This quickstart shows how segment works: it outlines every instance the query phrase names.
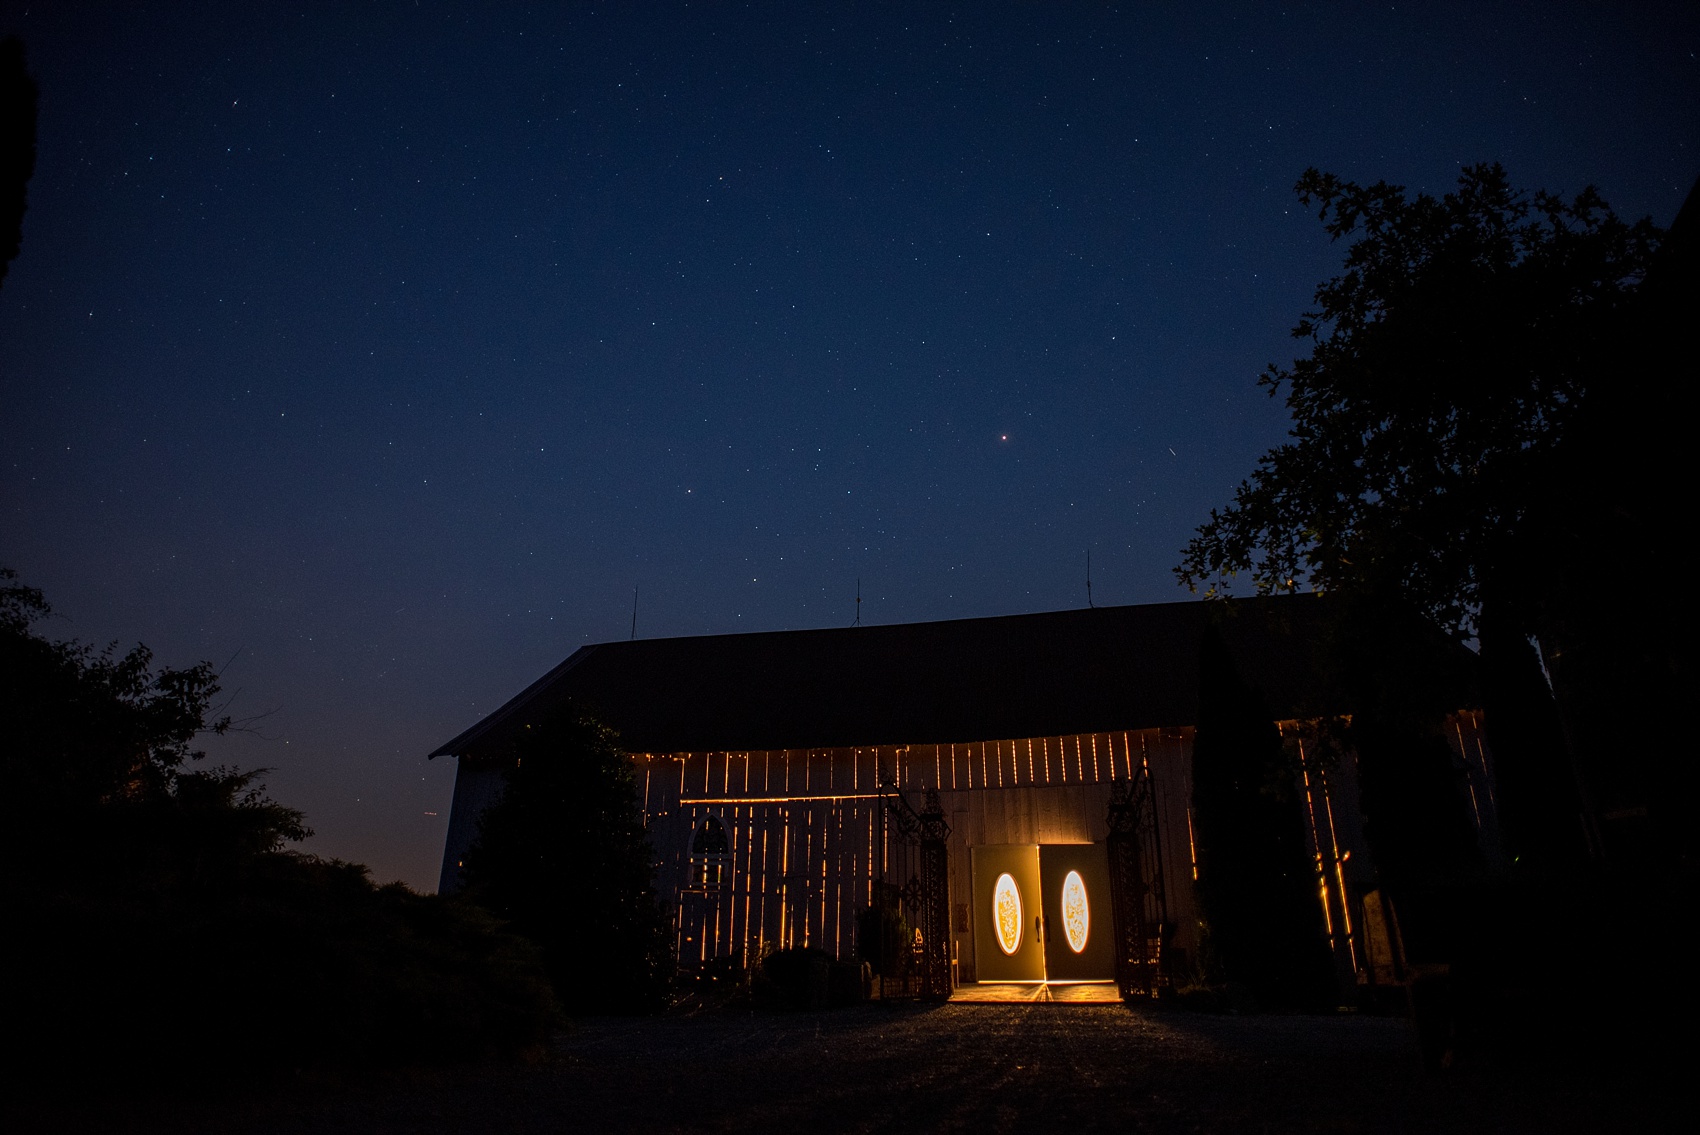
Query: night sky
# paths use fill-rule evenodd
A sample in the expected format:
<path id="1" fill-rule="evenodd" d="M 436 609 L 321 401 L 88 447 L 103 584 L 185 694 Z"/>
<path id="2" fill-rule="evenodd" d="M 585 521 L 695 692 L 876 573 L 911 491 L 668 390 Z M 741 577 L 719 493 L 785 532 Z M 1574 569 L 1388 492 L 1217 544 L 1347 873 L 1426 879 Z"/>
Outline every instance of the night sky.
<path id="1" fill-rule="evenodd" d="M 1184 599 L 1170 571 L 1191 531 L 1284 432 L 1284 411 L 1253 386 L 1265 364 L 1293 357 L 1288 330 L 1342 255 L 1290 193 L 1306 166 L 1444 192 L 1462 164 L 1499 159 L 1519 185 L 1573 192 L 1592 181 L 1620 213 L 1668 224 L 1700 169 L 1700 18 L 1692 4 L 1230 5 L 1208 16 L 1099 5 L 817 5 L 35 4 L 0 9 L 0 31 L 23 35 L 40 90 L 39 155 L 21 251 L 0 291 L 0 558 L 56 604 L 50 635 L 151 645 L 165 664 L 212 660 L 249 732 L 210 744 L 216 760 L 272 768 L 271 794 L 309 813 L 311 851 L 369 862 L 378 877 L 434 888 L 455 767 L 423 757 L 583 644 L 629 636 L 635 586 L 641 637 L 849 625 L 860 578 L 867 624 L 994 615 L 1084 606 L 1087 549 L 1100 605 Z"/>

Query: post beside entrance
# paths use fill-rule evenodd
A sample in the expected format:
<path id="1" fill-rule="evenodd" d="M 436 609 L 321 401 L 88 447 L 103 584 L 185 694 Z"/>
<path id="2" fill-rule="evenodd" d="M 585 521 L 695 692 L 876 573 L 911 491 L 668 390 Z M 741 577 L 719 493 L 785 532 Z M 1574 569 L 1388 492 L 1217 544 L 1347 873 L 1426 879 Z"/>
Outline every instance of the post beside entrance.
<path id="1" fill-rule="evenodd" d="M 1148 1000 L 1156 996 L 1163 981 L 1162 953 L 1166 916 L 1158 839 L 1149 770 L 1141 767 L 1132 780 L 1116 780 L 1107 814 L 1108 828 L 1107 847 L 1111 877 L 1116 979 L 1123 1001 Z"/>
<path id="2" fill-rule="evenodd" d="M 950 830 L 936 789 L 928 788 L 920 815 L 920 872 L 922 900 L 918 921 L 921 941 L 919 963 L 920 995 L 923 1000 L 948 1001 L 953 991 L 951 968 L 947 846 Z"/>

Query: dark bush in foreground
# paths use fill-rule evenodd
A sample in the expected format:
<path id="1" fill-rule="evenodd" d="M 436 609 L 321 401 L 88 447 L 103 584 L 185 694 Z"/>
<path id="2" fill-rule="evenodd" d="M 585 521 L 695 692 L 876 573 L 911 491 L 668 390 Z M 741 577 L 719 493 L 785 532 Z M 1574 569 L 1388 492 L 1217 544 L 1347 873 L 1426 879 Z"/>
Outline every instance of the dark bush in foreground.
<path id="1" fill-rule="evenodd" d="M 41 639 L 31 625 L 48 611 L 40 595 L 0 571 L 0 779 L 14 847 L 0 885 L 7 932 L 0 940 L 0 1036 L 16 1056 L 7 1068 L 21 1082 L 156 1077 L 166 1073 L 253 1072 L 328 1063 L 379 1063 L 473 1057 L 521 1050 L 540 1042 L 555 1010 L 535 949 L 474 907 L 371 882 L 364 867 L 283 850 L 308 834 L 300 813 L 269 801 L 255 784 L 258 773 L 195 766 L 194 736 L 227 727 L 206 717 L 217 683 L 209 667 L 155 670 L 145 647 L 123 654 Z"/>
<path id="2" fill-rule="evenodd" d="M 800 947 L 775 952 L 764 958 L 751 980 L 751 999 L 758 1006 L 783 1009 L 816 1009 L 853 1005 L 865 998 L 863 966 L 837 960 L 823 950 Z"/>
<path id="3" fill-rule="evenodd" d="M 5 977 L 6 1029 L 46 1068 L 149 1075 L 186 1063 L 205 1070 L 263 1071 L 268 1068 L 466 1059 L 514 1053 L 540 1043 L 550 1022 L 552 1002 L 532 946 L 497 929 L 489 916 L 473 907 L 413 892 L 398 884 L 375 888 L 359 865 L 280 853 L 255 864 L 237 892 L 214 902 L 148 904 L 84 892 L 13 912 L 29 930 L 12 944 Z"/>

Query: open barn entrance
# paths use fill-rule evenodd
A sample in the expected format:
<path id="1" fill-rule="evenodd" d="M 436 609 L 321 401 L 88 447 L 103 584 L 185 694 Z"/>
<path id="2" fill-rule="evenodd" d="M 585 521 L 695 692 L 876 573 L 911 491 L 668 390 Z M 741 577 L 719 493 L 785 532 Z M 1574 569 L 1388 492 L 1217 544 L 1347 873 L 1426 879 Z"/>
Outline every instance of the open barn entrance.
<path id="1" fill-rule="evenodd" d="M 1016 844 L 973 847 L 971 860 L 977 975 L 980 982 L 1036 982 L 1112 981 L 1116 978 L 1108 862 L 1103 844 Z"/>

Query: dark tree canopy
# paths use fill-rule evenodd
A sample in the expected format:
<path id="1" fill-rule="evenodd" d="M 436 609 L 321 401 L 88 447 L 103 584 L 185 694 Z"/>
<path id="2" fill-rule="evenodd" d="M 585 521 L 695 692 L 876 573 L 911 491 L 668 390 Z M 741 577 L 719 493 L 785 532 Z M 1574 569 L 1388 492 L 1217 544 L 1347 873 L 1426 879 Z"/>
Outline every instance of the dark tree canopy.
<path id="1" fill-rule="evenodd" d="M 211 719 L 211 704 L 219 689 L 215 672 L 204 662 L 185 669 L 154 668 L 151 651 L 140 645 L 122 654 L 77 643 L 51 641 L 34 633 L 33 624 L 51 614 L 41 592 L 18 583 L 13 572 L 0 568 L 0 716 L 6 742 L 0 754 L 0 782 L 7 800 L 28 804 L 15 810 L 12 835 L 38 851 L 28 866 L 8 872 L 14 886 L 59 886 L 61 872 L 116 881 L 166 866 L 151 860 L 185 855 L 208 865 L 273 852 L 308 835 L 301 813 L 269 801 L 255 786 L 260 772 L 198 765 L 203 754 L 191 747 L 199 733 L 224 733 L 229 718 Z"/>
<path id="2" fill-rule="evenodd" d="M 1381 612 L 1412 608 L 1455 637 L 1477 637 L 1496 768 L 1505 850 L 1527 869 L 1562 873 L 1584 858 L 1695 879 L 1700 783 L 1685 714 L 1700 681 L 1693 666 L 1694 606 L 1647 586 L 1692 562 L 1686 525 L 1691 423 L 1681 411 L 1693 370 L 1700 297 L 1700 182 L 1668 231 L 1618 219 L 1592 188 L 1571 197 L 1515 191 L 1497 164 L 1464 169 L 1455 190 L 1438 198 L 1383 184 L 1364 187 L 1311 169 L 1296 188 L 1333 237 L 1349 240 L 1342 273 L 1323 283 L 1294 333 L 1312 348 L 1288 368 L 1270 367 L 1260 383 L 1284 398 L 1293 418 L 1289 441 L 1266 454 L 1229 504 L 1201 526 L 1176 570 L 1183 583 L 1221 594 L 1243 576 L 1260 592 L 1312 588 L 1350 593 L 1361 614 L 1339 637 L 1368 667 L 1343 664 L 1395 719 L 1414 721 L 1413 672 L 1380 660 L 1373 627 Z"/>
<path id="3" fill-rule="evenodd" d="M 1601 354 L 1654 256 L 1661 234 L 1649 221 L 1623 223 L 1591 187 L 1571 197 L 1514 190 L 1498 164 L 1465 168 L 1456 190 L 1438 198 L 1382 183 L 1362 186 L 1310 169 L 1295 187 L 1302 203 L 1315 208 L 1331 237 L 1350 239 L 1343 273 L 1323 283 L 1292 334 L 1311 343 L 1310 354 L 1259 379 L 1272 396 L 1284 393 L 1293 420 L 1289 441 L 1266 454 L 1226 508 L 1214 512 L 1187 547 L 1176 574 L 1188 585 L 1223 593 L 1241 575 L 1260 593 L 1313 587 L 1398 595 L 1451 631 L 1469 634 L 1496 565 L 1509 562 L 1561 449 L 1594 391 Z"/>

